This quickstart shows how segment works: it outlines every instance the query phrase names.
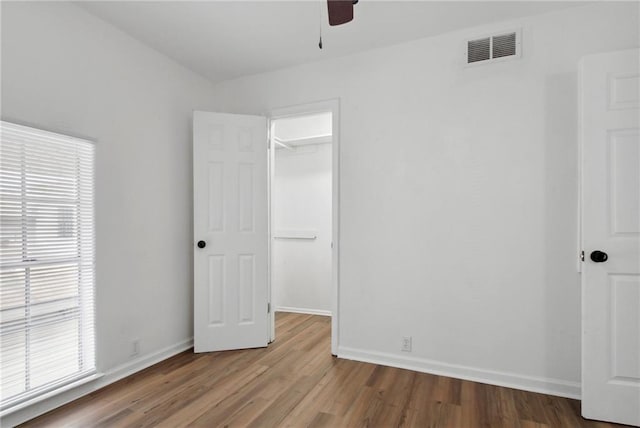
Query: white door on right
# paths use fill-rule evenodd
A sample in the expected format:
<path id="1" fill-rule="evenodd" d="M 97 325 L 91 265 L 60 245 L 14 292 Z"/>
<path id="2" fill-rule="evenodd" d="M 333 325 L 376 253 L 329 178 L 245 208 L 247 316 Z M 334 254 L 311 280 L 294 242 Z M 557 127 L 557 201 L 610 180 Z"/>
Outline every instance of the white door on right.
<path id="1" fill-rule="evenodd" d="M 640 426 L 640 91 L 639 50 L 630 50 L 584 57 L 581 66 L 582 211 L 582 234 L 584 257 L 582 276 L 582 415 L 587 418 Z"/>

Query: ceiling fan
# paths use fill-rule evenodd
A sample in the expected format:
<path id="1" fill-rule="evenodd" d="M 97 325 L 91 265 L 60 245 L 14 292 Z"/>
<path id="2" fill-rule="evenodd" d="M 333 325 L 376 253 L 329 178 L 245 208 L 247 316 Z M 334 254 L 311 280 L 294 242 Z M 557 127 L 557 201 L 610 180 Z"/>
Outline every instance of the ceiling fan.
<path id="1" fill-rule="evenodd" d="M 332 26 L 340 25 L 349 22 L 353 20 L 353 6 L 358 3 L 358 0 L 327 0 L 328 10 L 329 25 Z"/>
<path id="2" fill-rule="evenodd" d="M 353 6 L 358 3 L 359 0 L 327 0 L 329 24 L 331 26 L 335 26 L 347 23 L 353 20 Z M 320 26 L 320 37 L 318 45 L 319 49 L 323 49 L 322 36 L 322 23 Z"/>

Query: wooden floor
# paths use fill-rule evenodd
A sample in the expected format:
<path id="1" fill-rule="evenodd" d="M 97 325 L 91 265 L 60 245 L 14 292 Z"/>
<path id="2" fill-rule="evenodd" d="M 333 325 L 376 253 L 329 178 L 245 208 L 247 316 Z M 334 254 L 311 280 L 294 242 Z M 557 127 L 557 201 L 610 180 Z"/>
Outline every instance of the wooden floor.
<path id="1" fill-rule="evenodd" d="M 330 356 L 330 321 L 328 317 L 283 313 L 276 315 L 277 340 L 267 348 L 204 354 L 182 353 L 29 422 L 23 426 L 108 427 L 179 426 L 326 427 L 366 426 L 373 427 L 576 427 L 610 427 L 614 425 L 583 420 L 580 416 L 578 401 L 404 370 L 334 358 Z"/>

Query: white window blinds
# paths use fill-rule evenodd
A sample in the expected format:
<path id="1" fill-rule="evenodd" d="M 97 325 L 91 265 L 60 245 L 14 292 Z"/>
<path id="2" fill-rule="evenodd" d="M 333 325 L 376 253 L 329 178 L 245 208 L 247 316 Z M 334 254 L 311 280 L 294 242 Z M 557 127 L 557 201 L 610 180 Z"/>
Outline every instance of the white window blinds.
<path id="1" fill-rule="evenodd" d="M 1 347 L 0 351 L 1 405 L 3 410 L 91 374 L 95 373 L 94 300 L 94 148 L 92 142 L 0 121 L 0 325 Z"/>

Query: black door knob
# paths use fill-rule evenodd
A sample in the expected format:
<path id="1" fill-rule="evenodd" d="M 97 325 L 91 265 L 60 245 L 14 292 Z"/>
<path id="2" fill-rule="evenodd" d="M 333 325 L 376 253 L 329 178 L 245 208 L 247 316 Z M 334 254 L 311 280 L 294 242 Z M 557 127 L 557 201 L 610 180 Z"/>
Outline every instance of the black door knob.
<path id="1" fill-rule="evenodd" d="M 206 242 L 202 240 L 199 240 L 197 244 L 198 248 L 200 248 L 201 249 L 206 247 Z"/>
<path id="2" fill-rule="evenodd" d="M 608 257 L 607 253 L 597 250 L 593 251 L 590 255 L 590 257 L 593 262 L 600 263 L 608 261 Z"/>

